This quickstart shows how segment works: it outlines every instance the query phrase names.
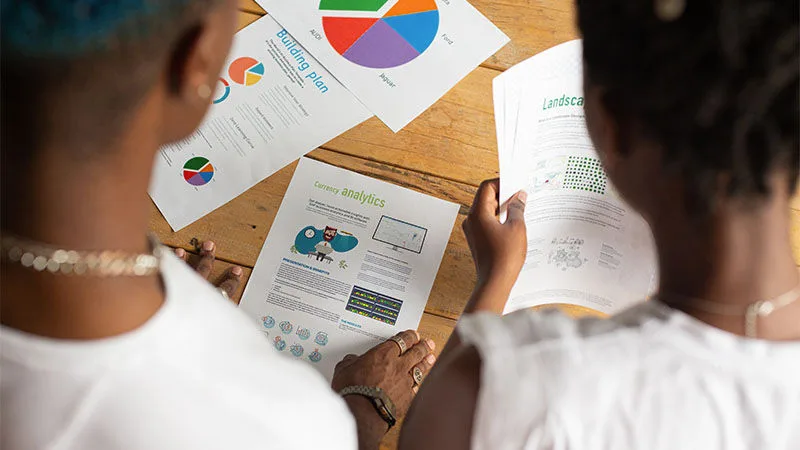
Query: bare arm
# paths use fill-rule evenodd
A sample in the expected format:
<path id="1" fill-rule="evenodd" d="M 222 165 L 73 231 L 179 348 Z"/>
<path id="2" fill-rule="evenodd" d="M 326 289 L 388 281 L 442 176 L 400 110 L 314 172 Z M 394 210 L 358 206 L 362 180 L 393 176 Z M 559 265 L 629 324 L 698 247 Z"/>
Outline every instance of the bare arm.
<path id="1" fill-rule="evenodd" d="M 469 214 L 462 226 L 472 254 L 478 277 L 478 282 L 462 314 L 468 314 L 478 312 L 489 312 L 502 315 L 511 290 L 517 279 L 524 263 L 527 251 L 527 240 L 524 213 L 527 195 L 524 191 L 520 191 L 508 201 L 508 217 L 505 223 L 500 223 L 497 216 L 499 211 L 499 179 L 484 181 L 478 189 Z M 457 333 L 453 333 L 439 357 L 444 357 L 461 343 Z"/>
<path id="2" fill-rule="evenodd" d="M 421 388 L 405 422 L 401 435 L 400 448 L 418 450 L 433 449 L 437 450 L 470 449 L 473 421 L 480 388 L 481 359 L 476 347 L 462 345 L 457 333 L 454 332 L 442 352 L 438 362 Z M 502 313 L 511 290 L 524 263 L 527 245 L 524 219 L 525 195 L 521 192 L 509 201 L 509 218 L 503 225 L 497 220 L 499 183 L 496 179 L 483 183 L 479 189 L 469 216 L 464 223 L 464 228 L 478 273 L 478 283 L 464 310 L 464 314 L 479 312 Z"/>
<path id="3" fill-rule="evenodd" d="M 439 361 L 434 372 L 427 378 L 413 404 L 402 430 L 399 445 L 399 449 L 427 450 L 441 450 L 470 449 L 473 421 L 479 391 L 481 362 L 477 350 L 472 346 L 461 346 Z"/>

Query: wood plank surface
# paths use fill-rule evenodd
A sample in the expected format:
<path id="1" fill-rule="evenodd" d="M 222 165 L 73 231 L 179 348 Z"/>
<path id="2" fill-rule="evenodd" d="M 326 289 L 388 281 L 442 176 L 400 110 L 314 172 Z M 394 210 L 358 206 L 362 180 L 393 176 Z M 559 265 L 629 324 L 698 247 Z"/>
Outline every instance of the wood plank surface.
<path id="1" fill-rule="evenodd" d="M 468 211 L 477 185 L 483 180 L 497 175 L 496 142 L 491 91 L 492 79 L 505 69 L 547 48 L 576 37 L 572 1 L 528 0 L 474 0 L 470 2 L 512 38 L 512 42 L 459 83 L 441 100 L 399 133 L 394 134 L 375 117 L 308 154 L 311 158 L 457 203 L 461 207 L 420 326 L 420 333 L 436 341 L 438 354 L 450 335 L 475 283 L 475 273 L 469 249 L 460 227 Z M 165 244 L 194 251 L 195 242 L 211 239 L 217 244 L 218 261 L 211 278 L 216 282 L 232 263 L 244 267 L 246 284 L 297 165 L 293 163 L 207 216 L 178 232 L 173 232 L 153 204 L 151 208 L 150 227 Z M 791 214 L 793 250 L 800 264 L 800 190 L 793 201 Z M 252 0 L 240 0 L 239 27 L 243 28 L 263 15 L 263 10 Z M 382 449 L 395 449 L 399 427 L 395 427 L 381 445 Z M 576 316 L 594 313 L 582 308 L 562 307 L 567 313 Z M 234 301 L 240 300 L 242 286 Z"/>

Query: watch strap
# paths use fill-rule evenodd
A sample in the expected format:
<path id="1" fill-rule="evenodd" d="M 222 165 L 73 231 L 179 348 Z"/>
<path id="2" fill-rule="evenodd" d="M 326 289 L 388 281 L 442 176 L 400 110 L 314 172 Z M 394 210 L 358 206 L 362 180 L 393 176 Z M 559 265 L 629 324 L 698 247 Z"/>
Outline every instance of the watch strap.
<path id="1" fill-rule="evenodd" d="M 380 416 L 389 426 L 390 428 L 396 424 L 395 405 L 382 388 L 375 387 L 355 385 L 346 387 L 339 391 L 340 396 L 345 397 L 349 395 L 357 395 L 365 397 L 369 399 Z"/>

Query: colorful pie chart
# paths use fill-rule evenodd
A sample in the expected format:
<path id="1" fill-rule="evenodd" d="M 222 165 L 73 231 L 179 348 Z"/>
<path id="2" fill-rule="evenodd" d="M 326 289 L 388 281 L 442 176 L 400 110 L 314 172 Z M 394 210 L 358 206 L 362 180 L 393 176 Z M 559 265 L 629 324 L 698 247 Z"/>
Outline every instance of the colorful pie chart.
<path id="1" fill-rule="evenodd" d="M 255 59 L 250 57 L 241 57 L 232 62 L 229 67 L 229 75 L 231 80 L 236 83 L 241 85 L 250 86 L 259 82 L 265 73 L 264 64 Z"/>
<path id="2" fill-rule="evenodd" d="M 435 0 L 400 0 L 381 17 L 364 17 L 364 13 L 377 12 L 388 0 L 321 0 L 319 9 L 323 12 L 322 24 L 327 40 L 336 51 L 349 61 L 364 67 L 382 69 L 400 66 L 415 59 L 428 49 L 436 37 L 439 26 L 439 13 Z M 342 15 L 343 11 L 357 13 L 352 16 Z M 325 11 L 337 11 L 333 13 Z"/>
<path id="3" fill-rule="evenodd" d="M 186 182 L 193 186 L 202 186 L 210 182 L 214 175 L 214 168 L 208 159 L 204 157 L 194 157 L 187 161 L 183 167 L 183 176 Z"/>

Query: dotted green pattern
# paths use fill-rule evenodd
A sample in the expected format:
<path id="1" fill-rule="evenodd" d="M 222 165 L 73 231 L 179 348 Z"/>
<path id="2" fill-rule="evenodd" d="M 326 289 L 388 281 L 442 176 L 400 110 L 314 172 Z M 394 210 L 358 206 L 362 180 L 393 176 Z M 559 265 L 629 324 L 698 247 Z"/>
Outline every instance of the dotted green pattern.
<path id="1" fill-rule="evenodd" d="M 589 157 L 571 156 L 568 158 L 563 187 L 566 189 L 580 190 L 600 194 L 605 194 L 607 183 L 607 179 L 599 159 Z"/>

